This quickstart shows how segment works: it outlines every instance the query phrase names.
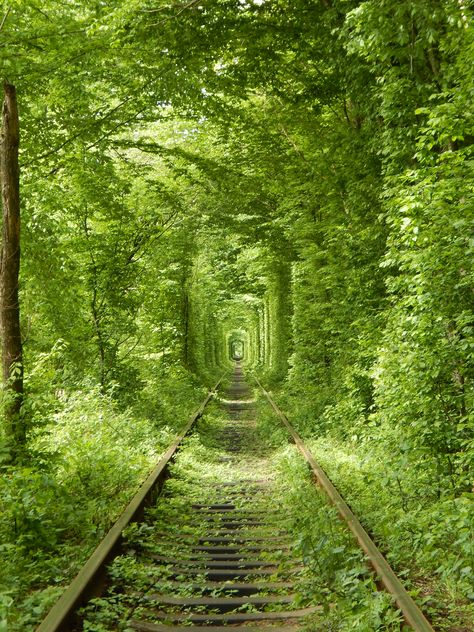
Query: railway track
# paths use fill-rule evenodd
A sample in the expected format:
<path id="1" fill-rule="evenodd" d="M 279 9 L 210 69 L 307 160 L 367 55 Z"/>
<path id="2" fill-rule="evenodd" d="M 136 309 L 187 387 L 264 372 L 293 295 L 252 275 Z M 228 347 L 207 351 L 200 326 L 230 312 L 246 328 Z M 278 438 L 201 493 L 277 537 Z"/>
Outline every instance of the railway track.
<path id="1" fill-rule="evenodd" d="M 269 448 L 258 432 L 251 390 L 238 363 L 229 387 L 220 391 L 220 413 L 197 423 L 211 395 L 191 420 L 114 527 L 89 562 L 40 626 L 36 632 L 124 630 L 142 632 L 226 631 L 231 627 L 243 627 L 245 632 L 290 632 L 311 627 L 311 622 L 321 608 L 308 599 L 303 561 L 296 554 L 287 519 L 278 505 L 275 475 Z M 407 622 L 415 632 L 430 632 L 432 628 L 406 592 L 360 524 L 331 484 L 269 394 L 259 385 L 308 462 L 319 482 L 362 546 L 385 588 L 393 595 Z M 157 487 L 162 490 L 157 501 Z M 180 445 L 179 457 L 173 460 Z"/>

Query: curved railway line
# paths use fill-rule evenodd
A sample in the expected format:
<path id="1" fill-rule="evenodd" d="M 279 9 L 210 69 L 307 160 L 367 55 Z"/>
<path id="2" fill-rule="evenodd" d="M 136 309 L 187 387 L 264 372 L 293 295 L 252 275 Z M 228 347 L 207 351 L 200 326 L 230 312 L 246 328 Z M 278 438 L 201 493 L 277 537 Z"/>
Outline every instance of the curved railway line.
<path id="1" fill-rule="evenodd" d="M 170 632 L 200 630 L 223 632 L 231 627 L 242 627 L 245 632 L 292 632 L 302 628 L 320 608 L 316 605 L 306 605 L 300 597 L 303 563 L 295 554 L 286 519 L 276 501 L 274 473 L 269 448 L 257 433 L 254 401 L 240 364 L 236 363 L 230 386 L 220 390 L 218 400 L 224 414 L 221 422 L 196 424 L 215 392 L 210 393 L 80 572 L 38 628 L 37 632 L 70 632 L 88 629 L 133 630 L 140 632 Z M 433 628 L 406 591 L 382 555 L 271 397 L 256 379 L 258 385 L 308 463 L 318 484 L 346 522 L 378 576 L 379 584 L 392 595 L 407 625 L 416 632 L 433 632 Z M 192 440 L 206 446 L 213 459 L 212 475 L 186 461 L 186 453 L 178 454 L 181 443 Z M 84 624 L 92 616 L 98 628 Z"/>

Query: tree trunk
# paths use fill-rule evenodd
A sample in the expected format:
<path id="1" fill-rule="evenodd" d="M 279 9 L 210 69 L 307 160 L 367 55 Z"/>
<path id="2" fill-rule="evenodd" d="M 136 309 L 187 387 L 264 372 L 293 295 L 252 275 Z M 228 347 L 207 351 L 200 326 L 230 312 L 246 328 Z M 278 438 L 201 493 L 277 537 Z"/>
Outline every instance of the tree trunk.
<path id="1" fill-rule="evenodd" d="M 0 176 L 3 210 L 3 222 L 2 245 L 0 257 L 0 333 L 2 345 L 2 363 L 4 387 L 7 395 L 5 409 L 6 433 L 12 445 L 13 455 L 24 442 L 25 434 L 23 423 L 20 418 L 20 411 L 23 400 L 23 371 L 18 288 L 20 263 L 20 213 L 18 153 L 19 145 L 19 126 L 15 87 L 5 83 L 2 113 L 2 129 L 0 151 Z"/>
<path id="2" fill-rule="evenodd" d="M 182 309 L 183 331 L 183 360 L 184 366 L 188 369 L 190 369 L 189 329 L 189 298 L 188 291 L 185 284 L 187 282 L 183 281 L 184 291 Z"/>

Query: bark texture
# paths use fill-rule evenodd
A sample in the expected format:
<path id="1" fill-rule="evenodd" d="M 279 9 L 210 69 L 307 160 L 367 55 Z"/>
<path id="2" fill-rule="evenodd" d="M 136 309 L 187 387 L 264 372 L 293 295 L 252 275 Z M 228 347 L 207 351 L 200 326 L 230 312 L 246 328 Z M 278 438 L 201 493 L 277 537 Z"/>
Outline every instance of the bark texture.
<path id="1" fill-rule="evenodd" d="M 20 323 L 19 294 L 18 290 L 20 263 L 20 208 L 18 151 L 19 147 L 19 122 L 15 87 L 6 83 L 4 87 L 4 97 L 2 111 L 2 128 L 0 150 L 0 177 L 3 213 L 2 245 L 0 257 L 0 333 L 2 345 L 2 365 L 4 386 L 8 395 L 5 410 L 6 432 L 16 447 L 24 441 L 24 430 L 20 417 L 20 411 L 23 399 L 23 379 L 22 346 Z"/>

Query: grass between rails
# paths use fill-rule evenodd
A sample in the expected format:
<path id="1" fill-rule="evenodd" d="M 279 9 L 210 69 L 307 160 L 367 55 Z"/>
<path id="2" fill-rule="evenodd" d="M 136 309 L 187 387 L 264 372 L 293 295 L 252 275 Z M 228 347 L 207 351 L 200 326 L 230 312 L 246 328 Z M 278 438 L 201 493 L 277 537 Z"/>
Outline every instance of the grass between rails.
<path id="1" fill-rule="evenodd" d="M 266 501 L 266 507 L 276 510 L 291 542 L 291 557 L 302 560 L 303 564 L 295 580 L 296 597 L 291 607 L 319 606 L 319 611 L 305 622 L 304 629 L 308 631 L 370 632 L 375 631 L 395 632 L 400 630 L 400 614 L 392 605 L 390 596 L 378 591 L 372 574 L 368 569 L 363 556 L 346 529 L 313 484 L 305 464 L 294 447 L 288 445 L 287 438 L 276 430 L 274 421 L 262 414 L 257 429 L 257 437 L 249 437 L 248 445 L 253 449 L 253 457 L 244 459 L 236 468 L 222 461 L 222 449 L 219 442 L 219 433 L 223 425 L 222 412 L 214 406 L 199 423 L 199 433 L 187 438 L 173 469 L 173 476 L 167 482 L 162 496 L 155 507 L 149 510 L 146 523 L 128 528 L 128 552 L 116 559 L 110 568 L 115 587 L 107 597 L 96 600 L 85 610 L 86 622 L 83 629 L 89 632 L 108 632 L 112 630 L 127 630 L 127 620 L 150 607 L 146 595 L 153 591 L 181 596 L 195 595 L 196 578 L 190 579 L 183 573 L 178 586 L 169 581 L 169 567 L 150 564 L 145 555 L 151 553 L 173 557 L 186 555 L 186 546 L 176 540 L 175 546 L 161 540 L 161 535 L 186 534 L 192 538 L 202 534 L 202 527 L 187 523 L 185 509 L 191 503 L 209 501 L 209 484 L 229 479 L 229 476 L 254 478 L 267 477 L 272 481 L 271 495 Z M 285 575 L 284 563 L 276 570 L 274 579 Z M 142 600 L 137 600 L 136 591 L 142 591 Z"/>

